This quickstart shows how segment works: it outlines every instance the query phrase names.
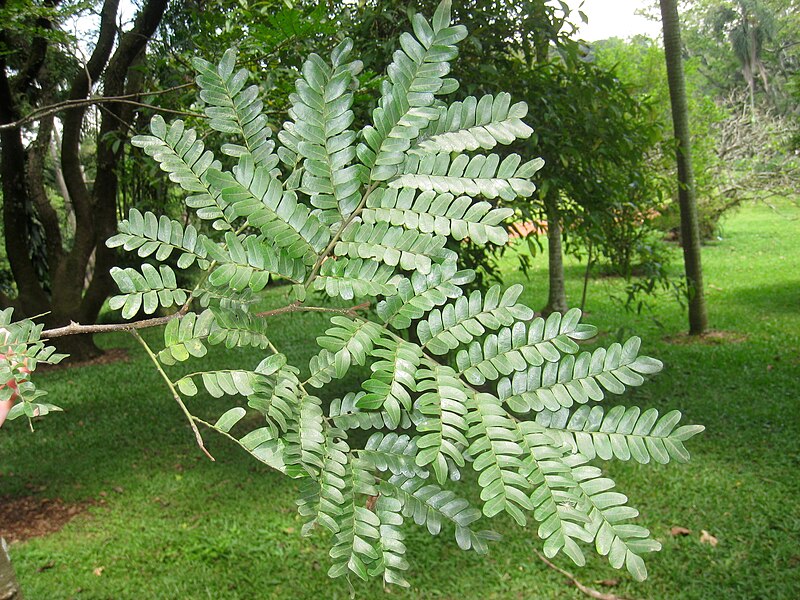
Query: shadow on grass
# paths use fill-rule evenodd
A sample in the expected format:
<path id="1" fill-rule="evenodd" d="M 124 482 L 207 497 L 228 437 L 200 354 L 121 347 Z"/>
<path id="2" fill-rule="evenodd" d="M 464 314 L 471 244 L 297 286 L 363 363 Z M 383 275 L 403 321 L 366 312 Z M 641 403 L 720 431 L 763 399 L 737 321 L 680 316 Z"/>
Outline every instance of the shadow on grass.
<path id="1" fill-rule="evenodd" d="M 740 287 L 725 293 L 733 304 L 751 309 L 760 313 L 782 313 L 795 314 L 800 313 L 800 278 L 792 281 L 783 281 L 769 285 L 761 285 L 746 287 Z"/>

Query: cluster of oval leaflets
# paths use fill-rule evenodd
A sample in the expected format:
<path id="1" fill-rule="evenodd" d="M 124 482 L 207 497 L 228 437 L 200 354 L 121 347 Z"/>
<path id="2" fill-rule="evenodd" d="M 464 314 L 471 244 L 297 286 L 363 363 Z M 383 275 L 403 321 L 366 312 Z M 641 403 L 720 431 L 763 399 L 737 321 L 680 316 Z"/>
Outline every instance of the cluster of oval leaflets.
<path id="1" fill-rule="evenodd" d="M 248 71 L 235 69 L 235 52 L 227 51 L 218 66 L 197 58 L 198 83 L 210 128 L 225 135 L 221 161 L 183 121 L 151 120 L 151 134 L 133 139 L 187 193 L 185 204 L 213 232 L 133 209 L 109 243 L 149 260 L 141 267 L 112 270 L 121 293 L 110 301 L 127 318 L 164 308 L 182 307 L 164 328 L 164 348 L 149 352 L 154 361 L 167 366 L 204 356 L 212 345 L 261 347 L 267 356 L 252 369 L 208 371 L 173 380 L 163 375 L 193 424 L 217 431 L 272 468 L 302 482 L 298 508 L 306 520 L 304 534 L 319 528 L 331 534 L 330 576 L 382 577 L 388 583 L 407 585 L 403 527 L 411 520 L 436 535 L 448 529 L 462 549 L 485 552 L 497 534 L 488 529 L 488 519 L 505 512 L 522 527 L 533 521 L 547 557 L 562 553 L 581 565 L 588 545 L 639 580 L 647 577 L 642 555 L 660 548 L 647 529 L 629 521 L 639 513 L 590 460 L 686 461 L 684 442 L 703 427 L 679 425 L 680 413 L 619 407 L 606 410 L 600 402 L 660 370 L 660 361 L 639 355 L 639 338 L 584 352 L 579 344 L 596 333 L 575 310 L 542 319 L 520 301 L 522 286 L 463 292 L 475 273 L 461 269 L 447 239 L 503 244 L 509 240 L 503 223 L 514 213 L 502 202 L 534 195 L 532 179 L 543 162 L 491 151 L 531 135 L 525 103 L 512 103 L 508 93 L 444 102 L 459 84 L 447 76 L 466 28 L 451 24 L 449 2 L 441 3 L 430 21 L 417 14 L 399 41 L 370 124 L 356 131 L 351 107 L 362 63 L 350 59 L 351 41 L 340 42 L 327 60 L 312 54 L 305 63 L 276 145 Z M 270 339 L 270 316 L 306 310 L 330 313 L 330 324 L 307 368 L 294 367 Z M 202 388 L 215 397 L 233 397 L 234 405 L 211 424 L 185 409 Z M 252 307 L 272 278 L 290 282 L 290 304 L 261 314 Z M 355 365 L 370 373 L 341 398 L 324 395 L 330 381 L 352 375 Z M 202 276 L 193 288 L 182 288 L 168 260 L 176 257 L 179 269 L 196 265 Z M 248 410 L 264 416 L 256 429 L 246 430 Z M 462 491 L 477 479 L 480 501 Z"/>

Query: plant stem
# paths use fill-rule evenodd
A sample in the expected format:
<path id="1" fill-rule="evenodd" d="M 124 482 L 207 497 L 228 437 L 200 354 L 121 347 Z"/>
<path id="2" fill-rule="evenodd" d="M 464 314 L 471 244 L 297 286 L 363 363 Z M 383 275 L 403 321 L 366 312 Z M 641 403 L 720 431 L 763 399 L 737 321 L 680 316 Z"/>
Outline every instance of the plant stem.
<path id="1" fill-rule="evenodd" d="M 215 461 L 215 458 L 210 454 L 206 448 L 202 437 L 195 423 L 195 418 L 189 411 L 171 380 L 161 366 L 156 356 L 135 328 L 130 332 L 136 340 L 142 345 L 172 394 L 174 399 L 180 407 L 187 418 L 194 433 L 198 445 L 210 460 Z"/>
<path id="2" fill-rule="evenodd" d="M 353 213 L 343 220 L 341 226 L 328 245 L 325 249 L 319 256 L 312 269 L 312 271 L 304 285 L 307 290 L 318 274 L 322 264 L 336 245 L 347 226 L 359 215 L 365 206 L 370 195 L 378 186 L 379 182 L 373 182 L 366 190 L 361 201 Z"/>

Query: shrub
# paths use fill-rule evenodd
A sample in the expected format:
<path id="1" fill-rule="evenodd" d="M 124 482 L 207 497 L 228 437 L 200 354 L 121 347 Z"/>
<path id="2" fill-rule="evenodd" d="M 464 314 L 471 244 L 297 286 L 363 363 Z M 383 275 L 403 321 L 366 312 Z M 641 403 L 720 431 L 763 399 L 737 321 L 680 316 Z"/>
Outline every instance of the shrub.
<path id="1" fill-rule="evenodd" d="M 156 355 L 137 334 L 202 442 L 198 425 L 218 431 L 258 460 L 300 482 L 299 511 L 306 519 L 304 534 L 317 527 L 331 534 L 331 576 L 382 577 L 386 582 L 407 586 L 403 524 L 410 519 L 434 535 L 447 526 L 462 549 L 484 553 L 496 534 L 483 528 L 486 520 L 506 512 L 522 527 L 533 518 L 548 558 L 561 552 L 583 565 L 583 544 L 590 544 L 616 568 L 626 567 L 638 580 L 647 577 L 642 555 L 660 547 L 645 528 L 628 522 L 638 514 L 592 462 L 595 458 L 664 463 L 689 459 L 683 443 L 703 427 L 678 425 L 680 413 L 599 405 L 607 393 L 620 394 L 661 369 L 660 361 L 639 355 L 640 339 L 583 352 L 578 344 L 596 334 L 576 310 L 542 319 L 520 301 L 521 285 L 463 293 L 475 273 L 457 268 L 458 253 L 446 247 L 447 238 L 503 245 L 509 237 L 502 223 L 512 212 L 491 202 L 531 195 L 541 161 L 477 153 L 530 135 L 524 103 L 512 104 L 507 93 L 447 105 L 438 99 L 458 89 L 447 75 L 466 29 L 450 23 L 450 3 L 442 2 L 430 22 L 416 14 L 393 59 L 371 124 L 354 131 L 351 103 L 361 63 L 350 58 L 351 42 L 342 41 L 326 60 L 314 54 L 304 63 L 277 151 L 255 86 L 245 87 L 248 72 L 235 69 L 235 52 L 228 51 L 217 66 L 196 59 L 197 80 L 211 128 L 232 137 L 221 151 L 234 166 L 228 170 L 181 121 L 152 120 L 150 135 L 133 138 L 187 194 L 186 206 L 223 234 L 216 242 L 191 225 L 133 210 L 110 242 L 162 264 L 112 270 L 121 293 L 110 302 L 128 318 L 164 307 L 182 307 L 166 323 L 163 348 Z M 320 348 L 305 371 L 292 364 L 270 341 L 265 323 L 276 314 L 311 311 L 330 313 L 330 328 L 317 341 Z M 162 367 L 204 356 L 209 345 L 256 346 L 269 352 L 252 369 L 209 371 L 172 380 Z M 212 424 L 191 414 L 183 400 L 203 388 L 214 397 L 243 397 Z M 272 278 L 292 282 L 290 305 L 256 314 L 251 302 Z M 326 383 L 347 376 L 354 365 L 369 366 L 370 376 L 341 398 L 325 398 Z M 192 290 L 178 287 L 174 270 L 163 262 L 176 254 L 179 269 L 198 264 L 204 275 Z M 481 501 L 468 501 L 462 471 L 475 470 Z M 311 299 L 327 297 L 371 301 L 340 309 Z M 244 431 L 248 409 L 264 416 L 255 429 Z M 25 397 L 17 413 L 34 414 L 34 401 Z"/>

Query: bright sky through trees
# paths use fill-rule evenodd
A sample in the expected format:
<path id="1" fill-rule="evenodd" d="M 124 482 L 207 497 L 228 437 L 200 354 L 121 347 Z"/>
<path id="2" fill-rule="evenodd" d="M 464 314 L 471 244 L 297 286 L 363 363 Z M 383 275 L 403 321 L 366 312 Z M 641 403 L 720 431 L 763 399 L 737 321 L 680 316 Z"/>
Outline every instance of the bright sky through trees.
<path id="1" fill-rule="evenodd" d="M 614 37 L 626 38 L 639 34 L 645 34 L 655 38 L 660 32 L 660 22 L 656 20 L 650 20 L 643 16 L 636 14 L 637 10 L 645 9 L 654 2 L 646 0 L 584 0 L 582 7 L 580 0 L 569 0 L 568 4 L 575 10 L 580 8 L 588 17 L 590 23 L 581 25 L 579 35 L 587 41 L 594 41 Z"/>

